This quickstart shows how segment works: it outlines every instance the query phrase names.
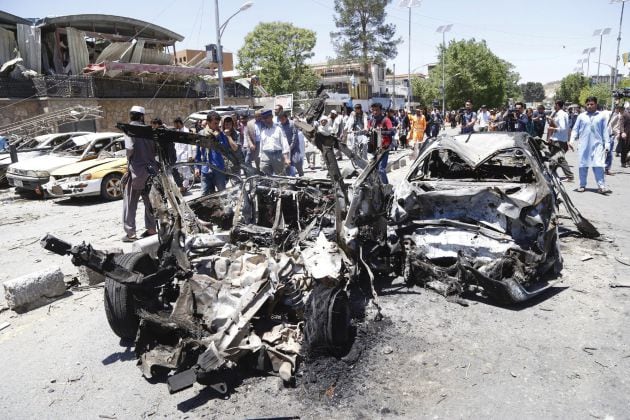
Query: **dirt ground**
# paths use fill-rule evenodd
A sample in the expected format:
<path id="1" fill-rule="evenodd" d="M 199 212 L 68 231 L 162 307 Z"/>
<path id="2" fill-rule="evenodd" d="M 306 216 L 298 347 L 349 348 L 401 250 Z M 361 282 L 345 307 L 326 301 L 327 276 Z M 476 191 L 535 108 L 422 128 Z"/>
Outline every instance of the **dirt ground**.
<path id="1" fill-rule="evenodd" d="M 630 409 L 630 337 L 628 333 L 630 287 L 610 287 L 617 284 L 630 286 L 630 233 L 630 219 L 619 216 L 630 204 L 627 191 L 630 169 L 620 169 L 615 161 L 615 176 L 607 179 L 614 193 L 606 198 L 591 191 L 580 194 L 570 189 L 570 194 L 583 215 L 590 219 L 604 235 L 604 240 L 588 240 L 570 233 L 574 228 L 570 219 L 562 219 L 567 231 L 560 242 L 564 261 L 563 275 L 543 297 L 520 307 L 500 307 L 476 297 L 466 298 L 467 306 L 449 302 L 429 289 L 408 288 L 398 279 L 381 291 L 383 321 L 372 321 L 372 313 L 359 325 L 356 352 L 344 360 L 329 359 L 309 361 L 302 370 L 296 388 L 284 388 L 276 377 L 244 372 L 235 378 L 236 388 L 227 398 L 199 385 L 170 396 L 165 383 L 145 381 L 136 366 L 132 348 L 124 346 L 109 329 L 103 310 L 103 288 L 70 292 L 62 299 L 21 315 L 5 309 L 0 315 L 0 325 L 11 324 L 0 332 L 0 412 L 3 418 L 234 418 L 285 417 L 314 418 L 455 418 L 459 417 L 532 418 L 629 418 Z M 122 202 L 102 203 L 98 200 L 25 200 L 9 190 L 0 191 L 0 236 L 4 250 L 0 254 L 0 282 L 53 265 L 60 266 L 68 281 L 78 272 L 69 259 L 44 252 L 38 241 L 47 231 L 74 243 L 84 240 L 97 247 L 130 249 L 132 245 L 120 243 Z"/>

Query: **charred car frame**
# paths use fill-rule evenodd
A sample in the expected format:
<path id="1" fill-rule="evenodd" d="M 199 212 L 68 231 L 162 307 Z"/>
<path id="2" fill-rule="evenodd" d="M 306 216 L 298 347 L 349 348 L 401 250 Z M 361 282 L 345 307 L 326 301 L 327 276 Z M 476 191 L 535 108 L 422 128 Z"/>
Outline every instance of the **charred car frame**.
<path id="1" fill-rule="evenodd" d="M 555 173 L 552 155 L 542 141 L 515 134 L 441 137 L 427 141 L 399 187 L 382 184 L 376 170 L 386 151 L 379 149 L 369 163 L 359 158 L 335 137 L 321 135 L 310 124 L 323 113 L 324 93 L 296 124 L 321 151 L 329 172 L 326 179 L 267 177 L 244 163 L 241 156 L 222 146 L 215 138 L 146 127 L 118 124 L 126 133 L 154 139 L 160 147 L 160 169 L 150 178 L 150 196 L 158 224 L 154 253 L 112 253 L 96 250 L 86 243 L 74 246 L 47 234 L 41 246 L 62 255 L 72 255 L 73 262 L 105 274 L 105 309 L 111 329 L 122 338 L 135 339 L 135 349 L 143 375 L 150 377 L 161 372 L 172 373 L 167 380 L 171 393 L 200 381 L 225 394 L 233 367 L 242 364 L 279 375 L 284 381 L 291 382 L 305 347 L 338 355 L 346 351 L 352 340 L 348 287 L 357 281 L 371 286 L 367 295 L 378 306 L 374 283 L 385 277 L 403 276 L 409 284 L 425 284 L 448 296 L 476 288 L 502 301 L 519 302 L 540 294 L 546 287 L 546 276 L 558 273 L 563 265 L 558 246 L 558 205 L 560 196 L 583 234 L 596 237 L 598 231 L 575 210 Z M 180 194 L 165 163 L 165 145 L 172 141 L 199 145 L 220 151 L 230 162 L 237 184 L 221 192 L 186 202 Z M 341 149 L 361 172 L 350 185 L 339 170 L 334 149 Z"/>

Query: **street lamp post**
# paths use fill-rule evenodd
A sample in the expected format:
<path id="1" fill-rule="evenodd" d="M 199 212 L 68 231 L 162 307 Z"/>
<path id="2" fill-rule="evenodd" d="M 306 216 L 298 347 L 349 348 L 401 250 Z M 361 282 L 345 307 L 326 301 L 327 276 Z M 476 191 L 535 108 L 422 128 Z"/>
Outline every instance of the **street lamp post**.
<path id="1" fill-rule="evenodd" d="M 584 59 L 578 59 L 577 62 L 577 64 L 581 65 L 581 74 L 584 75 L 584 68 L 583 64 L 584 64 L 586 60 Z"/>
<path id="2" fill-rule="evenodd" d="M 624 9 L 626 0 L 611 0 L 610 2 L 611 4 L 616 3 L 621 3 L 622 5 L 620 17 L 619 29 L 617 41 L 617 50 L 615 58 L 615 64 L 613 78 L 613 90 L 616 89 L 617 71 L 617 67 L 619 59 L 619 54 L 621 38 L 621 34 L 623 17 Z"/>
<path id="3" fill-rule="evenodd" d="M 588 48 L 583 50 L 583 54 L 586 54 L 587 56 L 587 71 L 586 75 L 587 79 L 589 77 L 590 69 L 590 54 L 596 50 L 596 47 L 591 47 L 593 48 Z"/>
<path id="4" fill-rule="evenodd" d="M 598 80 L 599 82 L 600 71 L 600 67 L 599 62 L 601 62 L 602 41 L 604 35 L 608 35 L 611 31 L 611 28 L 605 28 L 603 29 L 598 29 L 594 31 L 593 36 L 599 36 L 600 38 L 599 52 L 598 63 L 598 68 L 597 72 Z"/>
<path id="5" fill-rule="evenodd" d="M 411 103 L 411 48 L 411 8 L 417 6 L 421 6 L 421 0 L 400 0 L 399 7 L 404 7 L 408 8 L 409 19 L 408 38 L 408 76 L 407 99 L 407 107 L 410 111 Z"/>
<path id="6" fill-rule="evenodd" d="M 445 114 L 445 102 L 446 98 L 445 87 L 445 33 L 451 30 L 453 24 L 439 26 L 436 30 L 437 33 L 442 33 L 443 38 L 442 49 L 442 87 L 441 85 L 442 91 L 442 116 L 446 115 Z"/>
<path id="7" fill-rule="evenodd" d="M 614 69 L 615 68 L 611 65 L 606 63 L 600 62 L 597 63 L 603 65 L 604 65 L 610 68 L 611 74 L 611 78 L 610 82 L 611 86 L 611 89 L 613 89 L 613 78 L 612 73 Z"/>
<path id="8" fill-rule="evenodd" d="M 253 4 L 253 2 L 249 1 L 245 3 L 222 24 L 220 25 L 218 0 L 215 0 L 215 18 L 216 26 L 217 48 L 218 79 L 219 85 L 219 104 L 224 106 L 224 92 L 223 69 L 222 48 L 221 41 L 222 35 L 229 21 L 239 13 L 250 8 Z"/>

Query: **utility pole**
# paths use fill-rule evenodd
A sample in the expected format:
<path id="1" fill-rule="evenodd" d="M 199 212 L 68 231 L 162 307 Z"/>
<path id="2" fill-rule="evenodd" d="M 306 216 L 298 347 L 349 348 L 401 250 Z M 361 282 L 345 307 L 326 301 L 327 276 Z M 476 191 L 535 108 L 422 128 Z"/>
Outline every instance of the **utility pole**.
<path id="1" fill-rule="evenodd" d="M 421 0 L 400 0 L 399 7 L 404 7 L 408 8 L 409 23 L 408 28 L 408 76 L 407 99 L 407 107 L 409 111 L 411 108 L 411 94 L 412 90 L 411 85 L 411 8 L 415 6 L 421 6 Z"/>
<path id="2" fill-rule="evenodd" d="M 408 111 L 411 110 L 411 99 L 412 95 L 411 94 L 412 90 L 411 83 L 411 29 L 411 2 L 410 0 L 408 10 L 409 14 L 408 41 L 408 67 L 407 98 L 407 104 Z"/>
<path id="3" fill-rule="evenodd" d="M 598 81 L 599 83 L 600 71 L 601 53 L 602 49 L 602 45 L 603 35 L 607 35 L 611 32 L 611 28 L 606 28 L 602 29 L 598 29 L 594 31 L 593 36 L 599 36 L 600 38 L 599 52 L 598 63 L 598 68 L 597 73 Z"/>
<path id="4" fill-rule="evenodd" d="M 586 54 L 587 56 L 587 71 L 586 76 L 588 79 L 590 72 L 590 54 L 596 50 L 595 46 L 591 48 L 588 48 L 583 50 L 583 54 Z"/>
<path id="5" fill-rule="evenodd" d="M 442 68 L 442 84 L 441 88 L 442 92 L 442 114 L 444 117 L 445 111 L 445 103 L 446 99 L 445 86 L 445 50 L 446 52 L 445 45 L 445 33 L 451 30 L 453 24 L 445 25 L 437 27 L 436 33 L 442 33 L 443 37 L 441 60 Z"/>
<path id="6" fill-rule="evenodd" d="M 218 0 L 215 0 L 215 17 L 216 27 L 217 49 L 218 80 L 219 84 L 219 104 L 224 106 L 224 91 L 223 68 L 222 46 L 221 43 L 222 34 L 230 20 L 239 13 L 249 8 L 253 5 L 253 1 L 249 1 L 245 3 L 221 25 L 220 25 Z"/>
<path id="7" fill-rule="evenodd" d="M 396 67 L 395 62 L 393 65 L 393 69 L 392 88 L 392 107 L 396 108 L 395 107 L 395 93 Z"/>
<path id="8" fill-rule="evenodd" d="M 224 89 L 223 78 L 222 57 L 221 34 L 219 16 L 219 9 L 218 0 L 215 0 L 215 20 L 216 28 L 217 50 L 218 79 L 219 83 L 219 104 L 222 106 L 224 103 Z"/>
<path id="9" fill-rule="evenodd" d="M 611 0 L 611 3 L 621 3 L 622 5 L 620 17 L 619 29 L 617 41 L 617 48 L 615 60 L 615 64 L 613 78 L 613 90 L 616 89 L 617 74 L 617 70 L 618 62 L 620 57 L 619 56 L 621 37 L 622 25 L 624 9 L 626 0 Z"/>

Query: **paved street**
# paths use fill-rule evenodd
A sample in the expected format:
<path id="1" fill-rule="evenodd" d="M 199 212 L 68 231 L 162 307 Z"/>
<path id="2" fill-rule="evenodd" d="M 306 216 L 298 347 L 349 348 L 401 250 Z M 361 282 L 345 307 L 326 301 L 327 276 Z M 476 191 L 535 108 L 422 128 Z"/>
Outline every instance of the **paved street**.
<path id="1" fill-rule="evenodd" d="M 518 308 L 505 308 L 471 300 L 468 307 L 449 302 L 431 290 L 398 288 L 381 297 L 385 320 L 379 325 L 360 359 L 337 381 L 334 399 L 302 386 L 292 389 L 279 388 L 277 377 L 248 376 L 226 400 L 199 385 L 170 396 L 164 383 L 146 381 L 136 367 L 132 348 L 124 347 L 108 327 L 103 308 L 103 289 L 99 288 L 73 292 L 51 304 L 18 316 L 8 309 L 0 314 L 0 324 L 11 324 L 0 332 L 0 396 L 2 418 L 144 418 L 154 416 L 174 418 L 235 418 L 288 416 L 342 418 L 404 417 L 441 418 L 465 417 L 526 418 L 624 418 L 628 416 L 630 341 L 627 331 L 630 318 L 630 288 L 610 287 L 616 283 L 630 285 L 630 220 L 618 215 L 630 205 L 628 189 L 630 169 L 619 169 L 618 158 L 613 167 L 614 176 L 606 178 L 614 194 L 605 197 L 594 192 L 593 175 L 589 175 L 589 191 L 579 194 L 572 185 L 568 191 L 583 215 L 592 221 L 604 236 L 604 240 L 589 240 L 573 235 L 564 236 L 561 245 L 564 261 L 563 275 L 545 297 Z M 78 272 L 69 259 L 44 252 L 37 242 L 47 231 L 74 243 L 85 240 L 97 247 L 131 249 L 131 245 L 120 243 L 122 202 L 102 203 L 97 200 L 26 200 L 5 189 L 0 194 L 2 252 L 0 256 L 0 282 L 53 265 L 59 265 L 69 281 Z M 393 183 L 400 179 L 402 170 L 389 176 Z M 573 230 L 572 221 L 566 217 L 561 223 Z M 575 153 L 570 153 L 569 162 L 575 164 Z"/>

